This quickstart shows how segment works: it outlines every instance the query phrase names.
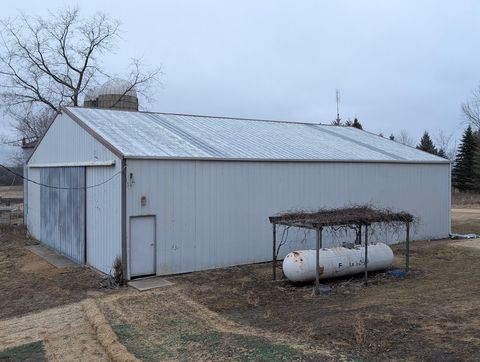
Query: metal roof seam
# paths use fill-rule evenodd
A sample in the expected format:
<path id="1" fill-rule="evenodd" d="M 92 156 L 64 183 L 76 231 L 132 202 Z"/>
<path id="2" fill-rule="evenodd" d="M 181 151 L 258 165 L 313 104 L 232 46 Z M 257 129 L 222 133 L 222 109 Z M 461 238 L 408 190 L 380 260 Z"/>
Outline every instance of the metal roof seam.
<path id="1" fill-rule="evenodd" d="M 404 160 L 405 158 L 396 155 L 389 152 L 387 152 L 378 148 L 374 146 L 369 145 L 359 141 L 347 136 L 338 134 L 329 130 L 324 129 L 315 126 L 314 128 L 323 132 L 326 132 L 338 137 L 342 138 L 350 142 L 352 142 L 364 147 L 368 148 L 376 152 L 378 152 L 397 160 Z"/>

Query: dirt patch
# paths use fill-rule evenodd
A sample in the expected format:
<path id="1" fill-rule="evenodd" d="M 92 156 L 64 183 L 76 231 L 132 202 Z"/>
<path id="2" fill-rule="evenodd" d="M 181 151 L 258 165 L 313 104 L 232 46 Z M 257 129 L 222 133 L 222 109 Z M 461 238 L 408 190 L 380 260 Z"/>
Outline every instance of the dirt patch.
<path id="1" fill-rule="evenodd" d="M 87 268 L 75 268 L 57 269 L 29 251 L 25 249 L 25 245 L 32 245 L 38 243 L 34 240 L 26 237 L 25 229 L 16 227 L 7 227 L 3 226 L 0 230 L 0 289 L 2 293 L 0 300 L 0 320 L 7 318 L 79 301 L 93 295 L 99 296 L 111 294 L 111 290 L 102 289 L 99 284 L 103 277 L 99 274 Z"/>
<path id="2" fill-rule="evenodd" d="M 19 258 L 18 262 L 19 264 L 19 271 L 23 273 L 42 273 L 47 274 L 53 272 L 54 270 L 51 265 L 45 260 L 38 257 L 31 252 L 27 250 L 26 254 Z"/>

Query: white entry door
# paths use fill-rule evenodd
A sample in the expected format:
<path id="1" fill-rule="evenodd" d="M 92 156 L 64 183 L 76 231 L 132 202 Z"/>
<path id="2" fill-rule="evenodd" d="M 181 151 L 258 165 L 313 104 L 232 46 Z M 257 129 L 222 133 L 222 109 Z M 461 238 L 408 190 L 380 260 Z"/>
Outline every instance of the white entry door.
<path id="1" fill-rule="evenodd" d="M 155 274 L 155 217 L 153 216 L 130 217 L 130 243 L 131 277 L 135 277 L 153 275 Z"/>

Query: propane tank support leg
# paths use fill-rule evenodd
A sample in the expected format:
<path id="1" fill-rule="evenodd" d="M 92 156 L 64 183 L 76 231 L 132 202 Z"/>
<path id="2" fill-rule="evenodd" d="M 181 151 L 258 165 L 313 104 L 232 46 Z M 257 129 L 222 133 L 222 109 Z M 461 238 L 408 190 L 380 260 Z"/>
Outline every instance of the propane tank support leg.
<path id="1" fill-rule="evenodd" d="M 318 295 L 320 294 L 319 277 L 320 279 L 319 266 L 319 251 L 321 247 L 322 249 L 322 228 L 316 230 L 316 266 L 315 277 L 316 275 L 315 284 L 315 294 Z"/>
<path id="2" fill-rule="evenodd" d="M 368 283 L 368 225 L 365 225 L 365 238 L 364 236 L 365 244 L 365 255 L 364 264 L 365 268 L 364 272 L 365 284 L 366 286 Z"/>
<path id="3" fill-rule="evenodd" d="M 277 224 L 273 223 L 273 240 L 272 245 L 273 243 L 272 252 L 272 276 L 273 280 L 276 280 L 276 268 L 277 264 L 276 259 L 277 255 L 276 254 L 276 225 Z"/>
<path id="4" fill-rule="evenodd" d="M 406 254 L 405 258 L 406 262 L 406 271 L 408 274 L 409 268 L 409 261 L 410 247 L 409 242 L 410 244 L 410 223 L 407 222 L 406 225 Z"/>

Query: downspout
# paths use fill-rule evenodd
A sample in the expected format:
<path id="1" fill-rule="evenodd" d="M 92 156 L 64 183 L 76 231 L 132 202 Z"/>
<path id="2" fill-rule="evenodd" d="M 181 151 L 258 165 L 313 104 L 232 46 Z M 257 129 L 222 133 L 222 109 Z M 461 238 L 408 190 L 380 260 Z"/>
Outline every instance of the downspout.
<path id="1" fill-rule="evenodd" d="M 126 198 L 126 194 L 127 170 L 126 169 L 127 163 L 125 158 L 122 158 L 121 163 L 122 170 L 121 175 L 121 242 L 122 258 L 123 274 L 125 279 L 127 280 L 129 279 L 128 270 L 128 263 L 127 240 L 127 225 Z"/>
<path id="2" fill-rule="evenodd" d="M 449 223 L 449 235 L 451 235 L 452 231 L 451 227 L 452 225 L 451 219 L 452 211 L 452 191 L 453 193 L 452 184 L 452 162 L 450 162 L 449 165 L 449 176 L 448 187 L 449 185 L 448 191 L 449 199 L 448 204 L 449 208 L 448 212 L 449 218 L 448 217 Z"/>

